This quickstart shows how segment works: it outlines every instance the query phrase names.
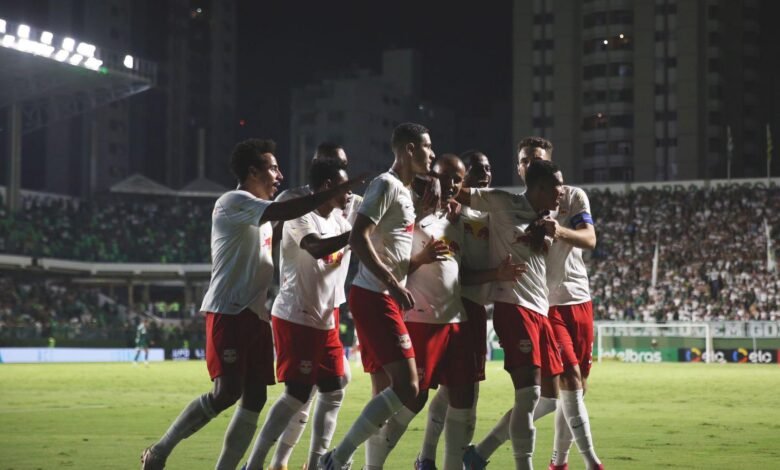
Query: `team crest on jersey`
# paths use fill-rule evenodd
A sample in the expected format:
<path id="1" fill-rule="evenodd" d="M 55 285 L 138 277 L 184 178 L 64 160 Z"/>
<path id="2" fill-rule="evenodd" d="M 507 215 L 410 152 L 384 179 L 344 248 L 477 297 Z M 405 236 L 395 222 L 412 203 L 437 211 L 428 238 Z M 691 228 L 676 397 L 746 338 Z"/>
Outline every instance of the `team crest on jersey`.
<path id="1" fill-rule="evenodd" d="M 223 361 L 227 364 L 232 364 L 236 362 L 238 358 L 238 354 L 236 349 L 225 349 L 222 354 Z"/>
<path id="2" fill-rule="evenodd" d="M 308 360 L 301 360 L 299 366 L 299 370 L 302 374 L 307 375 L 308 375 L 312 372 L 313 366 L 313 365 L 312 361 Z"/>
<path id="3" fill-rule="evenodd" d="M 412 343 L 409 334 L 406 334 L 398 336 L 398 343 L 401 348 L 407 350 L 412 348 Z"/>
<path id="4" fill-rule="evenodd" d="M 525 339 L 523 339 L 518 341 L 517 346 L 518 350 L 523 353 L 530 353 L 533 349 L 533 344 L 531 340 Z"/>
<path id="5" fill-rule="evenodd" d="M 337 251 L 326 256 L 322 258 L 323 262 L 327 265 L 331 265 L 337 268 L 341 263 L 344 256 L 343 251 Z"/>
<path id="6" fill-rule="evenodd" d="M 469 222 L 464 224 L 464 233 L 472 236 L 473 238 L 481 240 L 489 240 L 489 229 L 487 225 L 479 222 Z"/>
<path id="7" fill-rule="evenodd" d="M 406 233 L 413 233 L 414 229 L 414 222 L 413 222 L 408 225 L 404 229 Z"/>
<path id="8" fill-rule="evenodd" d="M 263 238 L 262 245 L 263 247 L 269 249 L 271 248 L 272 244 L 272 237 L 268 237 L 264 239 Z"/>

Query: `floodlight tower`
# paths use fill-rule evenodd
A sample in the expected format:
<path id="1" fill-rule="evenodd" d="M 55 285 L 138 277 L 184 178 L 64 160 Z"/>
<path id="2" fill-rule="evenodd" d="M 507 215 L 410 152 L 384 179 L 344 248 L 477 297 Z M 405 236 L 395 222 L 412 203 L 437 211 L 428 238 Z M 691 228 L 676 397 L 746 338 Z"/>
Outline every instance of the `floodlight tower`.
<path id="1" fill-rule="evenodd" d="M 130 55 L 113 51 L 82 41 L 0 18 L 0 109 L 7 113 L 7 142 L 9 157 L 8 181 L 5 201 L 9 211 L 15 211 L 20 207 L 22 135 L 50 125 L 54 122 L 77 116 L 149 89 L 156 83 L 157 64 Z M 89 159 L 93 168 L 96 156 L 94 148 Z"/>

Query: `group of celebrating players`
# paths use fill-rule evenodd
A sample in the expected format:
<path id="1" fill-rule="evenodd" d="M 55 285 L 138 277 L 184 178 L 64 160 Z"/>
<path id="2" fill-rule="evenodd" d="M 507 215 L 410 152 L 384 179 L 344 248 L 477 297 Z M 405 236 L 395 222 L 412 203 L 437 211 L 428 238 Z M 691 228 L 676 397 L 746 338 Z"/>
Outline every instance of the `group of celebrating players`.
<path id="1" fill-rule="evenodd" d="M 436 450 L 441 433 L 445 434 L 443 469 L 482 469 L 501 444 L 511 441 L 516 469 L 531 469 L 535 442 L 534 420 L 555 412 L 555 434 L 550 469 L 566 469 L 570 445 L 575 443 L 589 470 L 603 468 L 595 452 L 583 397 L 591 362 L 593 321 L 587 274 L 581 250 L 595 248 L 596 239 L 587 196 L 581 189 L 563 185 L 562 173 L 552 161 L 552 143 L 536 136 L 520 141 L 515 166 L 527 189 L 522 195 L 490 188 L 492 176 L 489 158 L 477 151 L 434 157 L 429 130 L 419 124 L 403 123 L 394 130 L 391 144 L 395 159 L 390 169 L 371 180 L 362 198 L 351 192 L 364 178 L 348 178 L 345 150 L 336 144 L 321 144 L 311 164 L 308 186 L 286 191 L 273 200 L 282 180 L 273 141 L 252 139 L 237 144 L 230 162 L 239 186 L 219 197 L 213 210 L 211 240 L 212 278 L 201 308 L 206 313 L 207 367 L 215 387 L 193 401 L 177 417 L 163 436 L 142 453 L 142 470 L 162 469 L 174 446 L 241 399 L 228 426 L 216 469 L 237 469 L 253 438 L 268 386 L 283 381 L 286 388 L 269 410 L 243 469 L 263 470 L 272 447 L 276 446 L 269 469 L 284 470 L 314 406 L 307 469 L 350 469 L 357 447 L 365 443 L 366 470 L 380 469 L 408 426 L 428 401 L 430 388 L 437 390 L 429 405 L 424 439 L 414 469 L 436 469 Z M 505 366 L 514 386 L 514 403 L 484 440 L 472 446 L 480 381 L 485 379 L 487 309 L 493 304 L 493 324 L 505 353 Z M 373 395 L 339 443 L 329 451 L 350 374 L 339 338 L 339 307 L 347 301 L 354 320 L 364 369 L 371 377 Z M 280 240 L 280 291 L 269 312 L 266 295 L 274 275 L 272 240 Z M 345 286 L 352 251 L 360 264 L 345 299 Z"/>

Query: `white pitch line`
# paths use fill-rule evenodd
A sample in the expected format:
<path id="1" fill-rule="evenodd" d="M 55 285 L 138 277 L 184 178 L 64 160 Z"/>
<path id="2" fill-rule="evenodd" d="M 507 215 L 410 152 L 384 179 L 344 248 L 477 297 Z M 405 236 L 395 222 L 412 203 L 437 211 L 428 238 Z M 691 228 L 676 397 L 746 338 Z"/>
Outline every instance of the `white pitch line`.
<path id="1" fill-rule="evenodd" d="M 62 411 L 80 410 L 93 409 L 101 409 L 108 408 L 108 405 L 83 405 L 79 406 L 62 406 L 50 407 L 28 408 L 22 408 L 8 409 L 6 410 L 0 409 L 0 414 L 26 413 L 31 412 L 39 412 Z"/>

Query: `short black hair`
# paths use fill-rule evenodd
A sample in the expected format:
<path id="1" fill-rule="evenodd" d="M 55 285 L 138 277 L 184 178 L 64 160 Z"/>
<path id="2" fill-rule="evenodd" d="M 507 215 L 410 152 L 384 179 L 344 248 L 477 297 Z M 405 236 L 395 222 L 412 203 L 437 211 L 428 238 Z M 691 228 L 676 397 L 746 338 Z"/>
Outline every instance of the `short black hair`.
<path id="1" fill-rule="evenodd" d="M 341 161 L 329 159 L 318 159 L 312 162 L 309 172 L 309 187 L 315 190 L 321 188 L 327 180 L 335 180 L 338 178 L 340 171 L 345 170 L 345 167 Z"/>
<path id="2" fill-rule="evenodd" d="M 263 139 L 251 138 L 238 143 L 234 148 L 232 153 L 230 165 L 232 173 L 235 175 L 239 182 L 243 182 L 247 177 L 249 173 L 249 167 L 254 166 L 258 167 L 262 164 L 261 155 L 268 153 L 275 153 L 276 149 L 276 143 L 270 139 Z"/>
<path id="3" fill-rule="evenodd" d="M 488 158 L 483 152 L 475 149 L 471 149 L 461 153 L 460 158 L 466 165 L 467 171 L 473 165 L 474 161 L 482 157 Z"/>
<path id="4" fill-rule="evenodd" d="M 319 144 L 314 155 L 314 159 L 339 159 L 339 150 L 343 150 L 343 146 L 339 144 L 332 142 L 324 142 Z"/>
<path id="5" fill-rule="evenodd" d="M 536 148 L 540 148 L 544 150 L 548 153 L 551 153 L 553 150 L 553 144 L 548 140 L 542 137 L 536 136 L 530 136 L 523 139 L 518 143 L 517 150 L 518 152 L 524 148 L 529 147 Z"/>
<path id="6" fill-rule="evenodd" d="M 534 160 L 528 167 L 525 177 L 526 187 L 529 189 L 548 182 L 558 182 L 555 174 L 560 171 L 559 167 L 550 161 L 544 160 Z"/>
<path id="7" fill-rule="evenodd" d="M 391 139 L 391 144 L 393 149 L 400 149 L 408 143 L 413 143 L 418 144 L 422 142 L 422 135 L 430 132 L 425 126 L 416 123 L 406 122 L 398 125 L 393 131 Z"/>

